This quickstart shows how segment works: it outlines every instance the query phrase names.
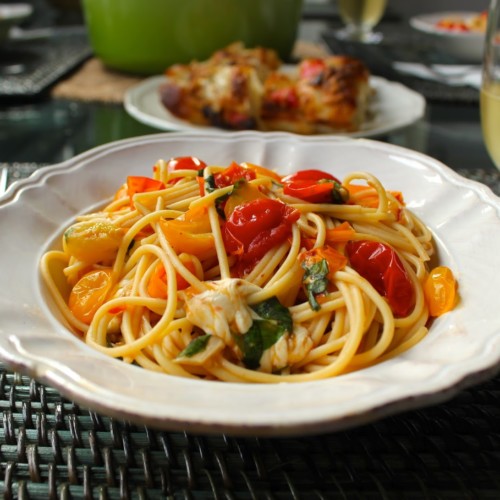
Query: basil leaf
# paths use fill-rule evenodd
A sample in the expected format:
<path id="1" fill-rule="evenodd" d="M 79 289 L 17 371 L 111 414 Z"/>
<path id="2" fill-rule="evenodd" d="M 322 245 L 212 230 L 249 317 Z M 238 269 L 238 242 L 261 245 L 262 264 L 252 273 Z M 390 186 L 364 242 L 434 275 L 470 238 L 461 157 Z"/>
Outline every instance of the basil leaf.
<path id="1" fill-rule="evenodd" d="M 332 195 L 332 202 L 335 204 L 342 204 L 346 203 L 349 199 L 349 191 L 343 186 L 339 183 L 338 182 L 334 182 L 334 186 L 332 190 L 331 197 Z"/>
<path id="2" fill-rule="evenodd" d="M 246 367 L 250 369 L 257 369 L 260 365 L 260 359 L 264 351 L 259 322 L 258 320 L 253 322 L 253 323 L 249 330 L 244 335 L 237 335 L 234 337 L 237 344 L 243 354 L 243 362 Z"/>
<path id="3" fill-rule="evenodd" d="M 303 278 L 303 282 L 310 305 L 313 310 L 318 311 L 320 308 L 320 304 L 316 301 L 316 296 L 327 291 L 328 281 L 327 277 L 329 270 L 327 260 L 323 259 L 310 265 L 309 266 L 305 260 L 302 264 L 302 266 L 305 271 Z"/>
<path id="4" fill-rule="evenodd" d="M 200 336 L 190 342 L 186 348 L 182 351 L 181 351 L 177 357 L 191 357 L 205 350 L 205 349 L 211 336 L 211 335 L 207 334 Z"/>
<path id="5" fill-rule="evenodd" d="M 224 211 L 224 207 L 225 203 L 229 197 L 231 193 L 227 193 L 215 199 L 215 207 L 218 214 L 221 218 L 222 220 L 226 220 L 226 216 Z"/>
<path id="6" fill-rule="evenodd" d="M 204 183 L 205 187 L 205 191 L 208 193 L 210 193 L 214 191 L 217 188 L 215 183 L 215 179 L 213 175 L 210 175 L 206 177 Z"/>
<path id="7" fill-rule="evenodd" d="M 289 309 L 282 305 L 275 296 L 254 306 L 253 309 L 262 319 L 258 319 L 254 320 L 249 330 L 245 334 L 234 336 L 236 342 L 243 354 L 243 362 L 248 369 L 258 369 L 260 365 L 260 360 L 264 352 L 275 344 L 284 334 L 293 332 L 293 322 Z"/>
<path id="8" fill-rule="evenodd" d="M 287 332 L 291 333 L 293 330 L 293 321 L 289 309 L 280 303 L 277 297 L 272 297 L 268 299 L 252 307 L 252 308 L 261 318 L 275 321 Z"/>

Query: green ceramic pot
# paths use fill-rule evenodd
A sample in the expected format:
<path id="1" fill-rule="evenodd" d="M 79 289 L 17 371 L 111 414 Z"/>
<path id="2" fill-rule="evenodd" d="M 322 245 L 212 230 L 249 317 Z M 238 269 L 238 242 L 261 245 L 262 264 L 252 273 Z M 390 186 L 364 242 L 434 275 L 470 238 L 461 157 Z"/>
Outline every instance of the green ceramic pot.
<path id="1" fill-rule="evenodd" d="M 248 46 L 258 45 L 276 49 L 281 57 L 286 60 L 289 56 L 295 41 L 302 8 L 302 0 L 83 0 L 82 4 L 92 46 L 95 53 L 106 65 L 117 70 L 146 75 L 162 73 L 170 64 L 188 62 L 194 59 L 202 60 L 211 55 L 213 51 L 240 39 Z"/>

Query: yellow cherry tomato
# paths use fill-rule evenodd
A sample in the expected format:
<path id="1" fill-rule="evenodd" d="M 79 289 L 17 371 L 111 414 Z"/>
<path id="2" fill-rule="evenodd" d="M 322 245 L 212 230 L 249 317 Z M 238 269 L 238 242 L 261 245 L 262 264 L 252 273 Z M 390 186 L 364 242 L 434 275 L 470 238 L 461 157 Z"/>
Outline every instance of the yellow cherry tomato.
<path id="1" fill-rule="evenodd" d="M 65 232 L 63 240 L 63 246 L 65 251 L 72 256 L 81 261 L 91 264 L 99 262 L 104 262 L 108 263 L 113 260 L 117 253 L 124 236 L 124 231 L 120 228 L 116 227 L 113 223 L 105 220 L 100 220 L 96 221 L 85 221 L 79 222 L 73 225 Z"/>
<path id="2" fill-rule="evenodd" d="M 90 324 L 97 310 L 105 302 L 106 297 L 112 286 L 111 269 L 98 269 L 86 273 L 74 286 L 69 296 L 68 305 L 70 309 L 76 318 L 86 324 Z"/>
<path id="3" fill-rule="evenodd" d="M 455 306 L 457 295 L 457 282 L 451 270 L 445 266 L 440 266 L 433 269 L 429 274 L 424 284 L 424 294 L 429 310 L 429 314 L 435 318 L 451 310 Z"/>
<path id="4" fill-rule="evenodd" d="M 215 240 L 211 230 L 207 207 L 189 209 L 183 216 L 177 219 L 165 220 L 160 220 L 160 226 L 167 239 L 173 248 L 178 254 L 185 253 L 204 259 L 216 256 Z"/>

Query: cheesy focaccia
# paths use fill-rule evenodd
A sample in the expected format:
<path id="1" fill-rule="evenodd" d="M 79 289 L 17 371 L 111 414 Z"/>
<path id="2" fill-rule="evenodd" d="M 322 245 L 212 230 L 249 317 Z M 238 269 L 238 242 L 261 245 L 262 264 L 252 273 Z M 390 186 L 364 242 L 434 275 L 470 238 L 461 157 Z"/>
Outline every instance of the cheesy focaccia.
<path id="1" fill-rule="evenodd" d="M 261 126 L 266 130 L 282 130 L 304 134 L 313 134 L 333 132 L 358 131 L 367 116 L 370 97 L 369 72 L 366 66 L 360 61 L 347 56 L 332 56 L 322 59 L 306 59 L 299 64 L 294 74 L 272 73 L 264 83 L 264 89 L 261 106 Z"/>
<path id="2" fill-rule="evenodd" d="M 246 49 L 240 42 L 214 53 L 207 61 L 172 66 L 166 70 L 166 81 L 160 88 L 161 103 L 173 114 L 194 124 L 213 126 L 233 130 L 253 129 L 260 130 L 280 130 L 306 134 L 357 131 L 366 119 L 371 92 L 369 84 L 369 70 L 361 61 L 347 56 L 331 56 L 323 59 L 315 58 L 305 59 L 291 72 L 284 67 L 274 50 L 263 48 Z"/>
<path id="3" fill-rule="evenodd" d="M 160 86 L 160 97 L 163 104 L 171 113 L 194 124 L 207 125 L 236 130 L 260 128 L 259 120 L 263 83 L 270 73 L 282 64 L 275 50 L 260 48 L 247 49 L 240 43 L 235 43 L 213 54 L 210 59 L 201 62 L 195 61 L 185 65 L 173 65 L 166 70 L 166 82 Z"/>

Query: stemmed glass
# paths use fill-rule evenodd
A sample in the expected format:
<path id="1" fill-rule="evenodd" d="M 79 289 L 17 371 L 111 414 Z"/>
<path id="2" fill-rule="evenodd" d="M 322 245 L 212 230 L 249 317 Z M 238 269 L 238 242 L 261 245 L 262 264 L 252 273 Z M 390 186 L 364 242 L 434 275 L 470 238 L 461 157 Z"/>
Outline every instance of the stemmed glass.
<path id="1" fill-rule="evenodd" d="M 480 98 L 480 109 L 483 137 L 488 151 L 497 168 L 500 169 L 500 0 L 491 0 L 488 13 L 488 18 L 485 41 Z"/>
<path id="2" fill-rule="evenodd" d="M 387 0 L 337 0 L 340 16 L 345 26 L 342 30 L 338 31 L 335 35 L 340 39 L 354 41 L 365 43 L 376 43 L 380 42 L 382 38 L 382 34 L 372 30 L 378 24 L 382 17 L 386 8 Z"/>

